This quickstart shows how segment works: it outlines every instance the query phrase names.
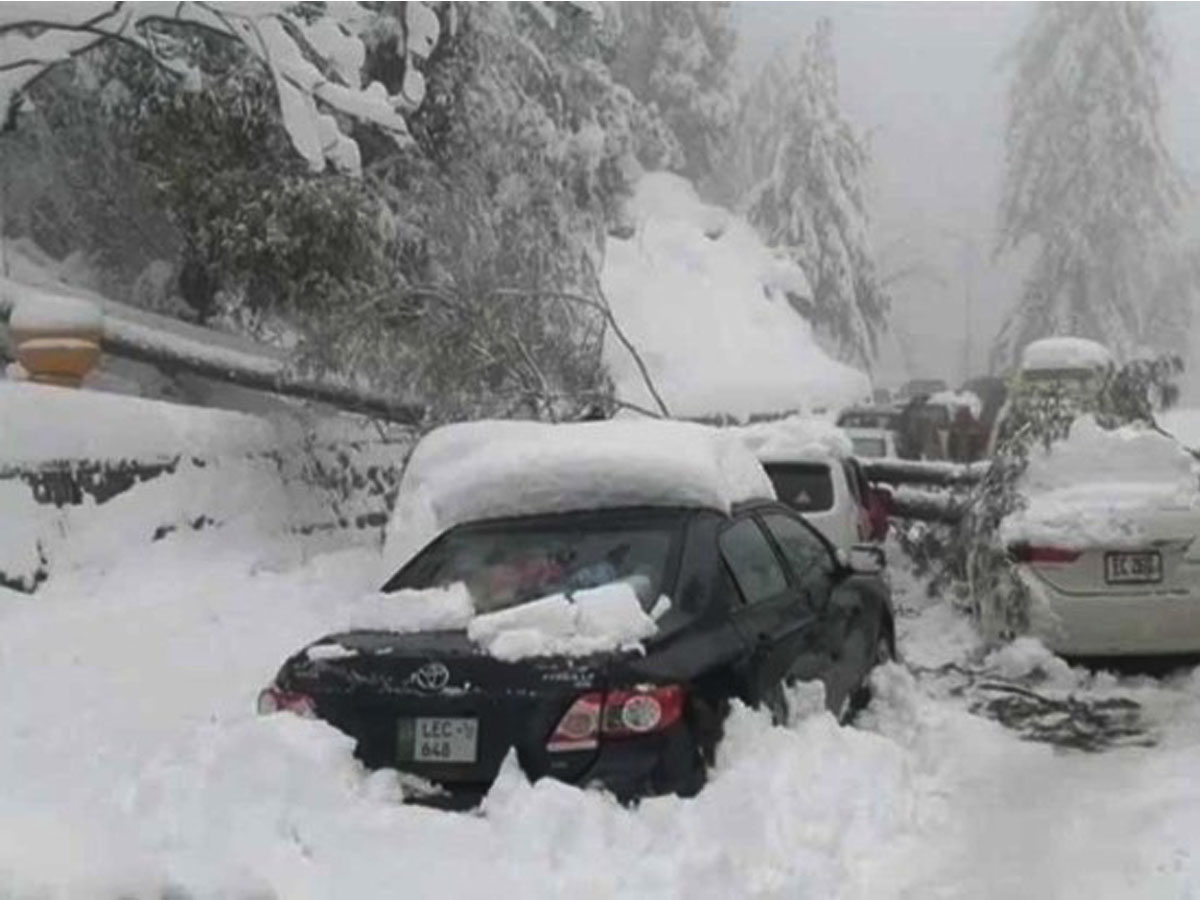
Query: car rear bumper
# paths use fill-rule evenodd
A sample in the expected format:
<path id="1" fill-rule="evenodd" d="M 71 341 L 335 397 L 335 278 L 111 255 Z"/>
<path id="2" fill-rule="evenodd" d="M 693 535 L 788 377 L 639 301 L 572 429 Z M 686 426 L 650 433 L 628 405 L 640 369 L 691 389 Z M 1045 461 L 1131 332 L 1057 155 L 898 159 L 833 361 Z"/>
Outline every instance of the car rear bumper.
<path id="1" fill-rule="evenodd" d="M 1052 588 L 1038 579 L 1035 591 L 1048 615 L 1034 616 L 1034 630 L 1053 651 L 1066 655 L 1087 656 L 1135 656 L 1200 652 L 1200 594 L 1188 592 L 1135 596 L 1087 595 L 1066 595 Z"/>
<path id="2" fill-rule="evenodd" d="M 679 724 L 664 733 L 602 743 L 592 763 L 577 777 L 561 780 L 585 788 L 597 787 L 608 791 L 624 804 L 645 797 L 673 793 L 690 797 L 703 786 L 704 772 L 694 740 L 686 727 Z M 491 786 L 471 783 L 440 782 L 440 793 L 409 798 L 411 803 L 449 810 L 466 810 L 479 806 Z M 545 772 L 527 773 L 532 780 L 555 775 Z"/>

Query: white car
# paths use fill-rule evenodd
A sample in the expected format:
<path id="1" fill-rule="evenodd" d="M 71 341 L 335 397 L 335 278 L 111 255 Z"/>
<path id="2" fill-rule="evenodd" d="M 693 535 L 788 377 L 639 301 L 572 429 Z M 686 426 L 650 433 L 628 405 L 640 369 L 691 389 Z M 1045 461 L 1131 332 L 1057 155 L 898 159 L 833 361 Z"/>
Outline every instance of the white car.
<path id="1" fill-rule="evenodd" d="M 1100 384 L 1104 374 L 1114 363 L 1112 355 L 1106 347 L 1094 341 L 1072 337 L 1050 337 L 1031 342 L 1023 349 L 1017 372 L 1010 385 L 1009 398 L 999 412 L 988 441 L 987 457 L 994 455 L 1014 398 L 1030 388 L 1052 387 L 1068 395 L 1085 395 L 1096 390 Z"/>
<path id="2" fill-rule="evenodd" d="M 1066 655 L 1106 657 L 1200 652 L 1200 497 L 1190 455 L 1171 438 L 1153 430 L 1130 426 L 1112 431 L 1102 430 L 1089 416 L 1075 421 L 1069 439 L 1033 456 L 1019 486 L 1028 504 L 1001 524 L 1001 535 L 1031 596 L 1034 630 L 1052 650 Z"/>
<path id="3" fill-rule="evenodd" d="M 794 417 L 739 429 L 747 445 L 757 458 L 773 484 L 778 499 L 800 513 L 837 548 L 846 551 L 871 539 L 871 524 L 867 506 L 870 487 L 859 465 L 853 458 L 853 447 L 845 431 L 823 420 Z"/>
<path id="4" fill-rule="evenodd" d="M 898 458 L 895 432 L 886 429 L 876 428 L 845 428 L 846 433 L 850 440 L 854 456 L 863 459 Z"/>

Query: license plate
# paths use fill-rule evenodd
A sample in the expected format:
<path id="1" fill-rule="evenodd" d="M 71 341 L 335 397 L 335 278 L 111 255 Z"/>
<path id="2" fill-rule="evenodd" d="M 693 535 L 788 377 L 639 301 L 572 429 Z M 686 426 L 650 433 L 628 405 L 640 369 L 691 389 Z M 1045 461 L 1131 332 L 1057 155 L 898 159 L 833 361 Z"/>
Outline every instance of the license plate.
<path id="1" fill-rule="evenodd" d="M 1144 552 L 1110 552 L 1105 555 L 1105 580 L 1110 584 L 1160 583 L 1163 576 L 1161 554 L 1157 551 L 1146 551 Z"/>
<path id="2" fill-rule="evenodd" d="M 400 758 L 405 761 L 440 763 L 473 763 L 477 760 L 478 720 L 474 718 L 459 717 L 451 718 L 420 717 L 400 720 L 398 724 L 398 748 Z"/>

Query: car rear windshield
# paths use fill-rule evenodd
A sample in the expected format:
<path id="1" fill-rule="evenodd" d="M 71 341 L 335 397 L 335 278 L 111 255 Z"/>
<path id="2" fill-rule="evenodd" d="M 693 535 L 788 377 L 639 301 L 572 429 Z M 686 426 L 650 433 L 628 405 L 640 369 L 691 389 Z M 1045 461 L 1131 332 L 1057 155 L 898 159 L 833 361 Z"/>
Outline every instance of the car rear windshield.
<path id="1" fill-rule="evenodd" d="M 764 466 L 780 501 L 801 512 L 820 512 L 832 509 L 834 504 L 832 474 L 829 466 L 821 463 L 771 463 Z"/>
<path id="2" fill-rule="evenodd" d="M 638 518 L 582 520 L 561 517 L 476 524 L 449 531 L 419 555 L 384 587 L 384 591 L 433 587 L 462 582 L 468 586 L 477 613 L 493 612 L 559 593 L 570 593 L 620 581 L 629 581 L 646 611 L 650 611 L 667 586 L 668 566 L 682 530 L 682 514 L 665 515 L 658 513 Z"/>
<path id="3" fill-rule="evenodd" d="M 886 453 L 886 442 L 883 438 L 865 437 L 853 437 L 852 442 L 853 453 L 857 456 L 869 458 L 876 458 L 883 457 Z"/>

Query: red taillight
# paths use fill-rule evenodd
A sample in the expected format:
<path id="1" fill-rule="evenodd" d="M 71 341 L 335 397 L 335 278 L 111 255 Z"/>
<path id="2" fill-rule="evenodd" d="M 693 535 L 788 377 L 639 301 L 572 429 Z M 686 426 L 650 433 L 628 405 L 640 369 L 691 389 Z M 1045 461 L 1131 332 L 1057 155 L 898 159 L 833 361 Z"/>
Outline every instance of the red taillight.
<path id="1" fill-rule="evenodd" d="M 547 744 L 547 749 L 554 752 L 596 748 L 600 735 L 611 738 L 632 737 L 664 730 L 682 717 L 685 694 L 683 688 L 677 685 L 654 685 L 614 691 L 603 694 L 596 692 L 586 694 L 577 699 L 562 718 Z"/>
<path id="2" fill-rule="evenodd" d="M 257 710 L 260 715 L 267 715 L 281 711 L 287 711 L 305 718 L 313 718 L 317 715 L 314 701 L 307 695 L 295 692 L 284 691 L 272 685 L 261 691 L 257 699 Z"/>
<path id="3" fill-rule="evenodd" d="M 553 752 L 590 749 L 597 746 L 603 700 L 603 695 L 597 692 L 583 695 L 576 700 L 563 716 L 547 744 L 547 749 Z"/>
<path id="4" fill-rule="evenodd" d="M 1026 544 L 1019 544 L 1009 548 L 1010 554 L 1015 561 L 1023 563 L 1068 563 L 1073 562 L 1081 556 L 1082 551 L 1073 549 L 1050 546 L 1038 546 Z"/>

